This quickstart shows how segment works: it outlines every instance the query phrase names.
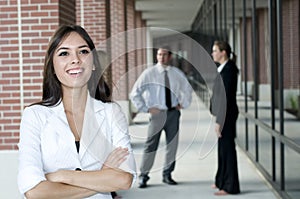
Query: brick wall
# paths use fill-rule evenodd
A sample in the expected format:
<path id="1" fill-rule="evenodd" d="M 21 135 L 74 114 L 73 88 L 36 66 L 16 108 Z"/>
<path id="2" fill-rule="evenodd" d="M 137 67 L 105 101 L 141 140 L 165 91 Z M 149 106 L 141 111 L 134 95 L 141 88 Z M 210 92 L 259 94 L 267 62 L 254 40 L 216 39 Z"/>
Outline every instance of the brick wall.
<path id="1" fill-rule="evenodd" d="M 107 46 L 105 42 L 109 36 L 107 33 L 107 28 L 109 25 L 107 21 L 107 0 L 90 0 L 84 1 L 76 0 L 76 23 L 84 27 L 91 37 L 95 45 L 97 51 L 99 52 L 100 62 L 103 68 L 104 72 L 103 74 L 108 84 L 112 87 L 111 82 L 110 84 L 111 78 L 111 70 L 108 66 L 108 52 Z"/>
<path id="2" fill-rule="evenodd" d="M 24 107 L 36 101 L 41 99 L 42 74 L 44 53 L 46 49 L 50 37 L 58 25 L 58 1 L 53 0 L 49 3 L 44 0 L 39 1 L 35 0 L 27 1 L 23 0 L 20 5 L 21 11 L 18 16 L 18 8 L 17 1 L 10 0 L 8 1 L 1 1 L 0 11 L 1 15 L 0 24 L 0 49 L 1 53 L 0 62 L 1 67 L 0 72 L 1 83 L 0 88 L 0 150 L 8 150 L 17 149 L 17 144 L 19 136 L 19 126 L 21 114 Z"/>
<path id="3" fill-rule="evenodd" d="M 283 51 L 284 55 L 283 59 L 284 69 L 284 89 L 299 89 L 300 83 L 300 60 L 299 55 L 300 57 L 299 45 L 300 47 L 299 38 L 299 28 L 300 30 L 299 23 L 299 0 L 289 0 L 283 1 L 282 16 L 282 21 L 284 21 L 283 26 Z"/>
<path id="4" fill-rule="evenodd" d="M 254 80 L 253 75 L 253 71 L 252 62 L 253 64 L 252 57 L 252 42 L 251 38 L 252 26 L 252 22 L 251 18 L 247 18 L 246 21 L 246 27 L 247 31 L 246 35 L 247 55 L 247 76 L 247 81 L 252 81 Z M 245 34 L 243 32 L 243 22 L 241 18 L 240 22 L 241 38 L 240 36 L 241 42 L 241 60 L 245 60 L 244 53 L 245 48 L 244 43 L 244 36 Z M 245 68 L 244 63 L 244 61 L 242 61 L 241 64 L 241 73 L 242 81 L 244 81 L 245 80 L 244 73 Z"/>
<path id="5" fill-rule="evenodd" d="M 283 73 L 284 88 L 287 92 L 289 90 L 294 91 L 299 90 L 300 80 L 300 72 L 299 57 L 300 53 L 299 48 L 299 22 L 299 0 L 287 0 L 282 2 L 282 17 L 283 25 L 282 23 L 283 39 L 282 43 L 283 45 L 283 61 L 284 75 Z M 258 24 L 257 25 L 258 46 L 257 50 L 258 54 L 258 65 L 259 69 L 257 75 L 259 75 L 259 84 L 269 84 L 271 80 L 270 67 L 269 61 L 270 57 L 270 51 L 269 46 L 270 42 L 275 42 L 275 47 L 277 44 L 277 39 L 270 41 L 269 34 L 269 28 L 268 9 L 257 9 Z M 247 19 L 247 50 L 248 82 L 253 81 L 254 73 L 253 75 L 252 46 L 252 20 L 249 16 Z M 244 59 L 244 54 L 243 37 L 244 35 L 242 31 L 241 38 L 241 60 L 245 60 Z M 242 61 L 242 69 L 241 73 L 243 82 L 244 78 L 244 62 Z M 241 19 L 240 30 L 243 31 L 243 24 Z M 276 65 L 275 73 L 278 73 L 278 69 Z M 275 85 L 278 78 L 276 75 L 275 80 Z M 275 54 L 277 53 L 275 48 Z"/>
<path id="6" fill-rule="evenodd" d="M 258 71 L 257 75 L 259 75 L 258 80 L 259 84 L 266 84 L 271 82 L 270 73 L 270 67 L 269 62 L 270 56 L 269 47 L 269 38 L 268 17 L 268 10 L 266 9 L 258 9 L 257 12 L 257 16 L 258 16 L 257 20 L 258 26 L 257 24 L 258 32 L 258 48 L 257 48 L 259 56 L 258 57 Z"/>
<path id="7" fill-rule="evenodd" d="M 136 41 L 137 43 L 136 37 L 137 32 L 133 32 L 129 30 L 134 29 L 136 28 L 135 13 L 136 15 L 134 8 L 134 0 L 127 0 L 127 13 L 127 25 L 126 30 L 128 30 L 127 39 L 127 49 L 134 49 L 134 51 L 129 50 L 127 54 L 128 64 L 128 73 L 127 71 L 128 77 L 128 89 L 129 93 L 134 84 L 137 78 L 136 70 L 137 66 L 137 60 Z"/>
<path id="8" fill-rule="evenodd" d="M 134 0 L 116 0 L 112 1 L 102 0 L 85 0 L 82 6 L 80 0 L 76 0 L 76 18 L 77 24 L 82 24 L 91 36 L 96 46 L 97 50 L 101 50 L 112 56 L 111 57 L 111 68 L 106 69 L 109 74 L 106 74 L 112 82 L 113 96 L 114 100 L 128 100 L 128 94 L 137 77 L 137 68 L 136 70 L 138 56 L 137 51 L 127 52 L 127 49 L 134 49 L 137 41 L 137 35 L 131 34 L 126 35 L 125 31 L 131 31 L 137 27 L 144 27 L 145 23 L 142 19 L 140 14 L 138 18 L 136 15 Z M 139 58 L 140 63 L 146 63 L 145 49 Z M 106 12 L 106 8 L 110 9 L 110 20 L 107 24 Z M 142 35 L 138 38 L 143 40 L 138 42 L 146 42 L 146 37 Z M 106 41 L 110 43 L 111 49 L 106 49 L 107 45 Z M 110 35 L 107 34 L 107 27 L 110 31 Z M 80 20 L 84 19 L 84 21 Z"/>
<path id="9" fill-rule="evenodd" d="M 0 83 L 0 119 L 0 149 L 14 149 L 15 147 L 11 145 L 11 141 L 18 137 L 17 125 L 13 125 L 13 122 L 20 122 L 20 104 L 19 95 L 17 91 L 19 90 L 19 76 L 18 69 L 19 71 L 18 63 L 19 51 L 18 42 L 17 9 L 17 5 L 9 4 L 5 1 L 1 1 L 0 10 L 0 49 L 1 53 L 0 58 Z"/>
<path id="10" fill-rule="evenodd" d="M 81 4 L 81 0 L 76 0 L 76 24 L 81 25 L 84 27 L 91 37 L 97 49 L 101 48 L 99 46 L 101 42 L 107 39 L 106 32 L 106 11 L 105 13 L 106 5 L 106 1 L 104 0 L 84 0 L 82 5 Z M 81 11 L 81 6 L 82 6 L 83 6 L 82 10 L 84 11 L 82 13 Z M 100 50 L 107 50 L 104 47 Z M 83 18 L 83 21 L 80 20 Z"/>
<path id="11" fill-rule="evenodd" d="M 140 50 L 140 53 L 138 54 L 137 46 L 141 46 L 145 47 L 146 37 L 146 33 L 142 31 L 137 31 L 134 29 L 145 27 L 146 23 L 142 20 L 141 15 L 136 12 L 134 8 L 135 8 L 134 0 L 128 0 L 126 1 L 120 0 L 111 1 L 110 9 L 111 7 L 111 16 L 110 14 L 111 22 L 111 43 L 112 65 L 112 81 L 114 86 L 113 90 L 114 96 L 113 94 L 114 100 L 128 100 L 128 95 L 134 83 L 141 71 L 139 71 L 138 66 L 141 64 L 146 63 L 145 49 Z"/>
<path id="12" fill-rule="evenodd" d="M 116 0 L 111 2 L 110 6 L 111 10 L 111 17 L 110 15 L 111 21 L 111 40 L 112 70 L 112 81 L 114 86 L 113 90 L 113 94 L 114 100 L 123 100 L 127 99 L 128 88 L 127 87 L 127 80 L 125 76 L 127 71 L 126 67 L 124 67 L 126 64 L 126 55 L 124 54 L 126 51 L 126 40 L 124 32 L 126 27 L 125 26 L 125 0 Z"/>
<path id="13" fill-rule="evenodd" d="M 145 29 L 142 28 L 146 26 L 145 24 L 146 22 L 142 20 L 142 16 L 141 12 L 136 12 L 136 28 L 138 29 L 136 37 L 136 44 L 138 48 L 137 47 L 136 58 L 136 74 L 134 74 L 138 77 L 146 67 L 146 51 L 145 46 L 146 46 L 144 42 L 146 41 L 146 33 Z"/>
<path id="14" fill-rule="evenodd" d="M 21 11 L 18 18 L 18 1 L 12 0 L 5 1 L 0 0 L 0 90 L 0 150 L 17 150 L 17 145 L 19 137 L 19 125 L 23 108 L 34 102 L 41 100 L 42 92 L 42 79 L 44 56 L 50 38 L 60 24 L 83 24 L 84 27 L 91 36 L 95 44 L 97 49 L 106 50 L 106 45 L 99 45 L 108 38 L 107 27 L 111 29 L 111 36 L 123 32 L 127 29 L 131 29 L 135 28 L 138 22 L 140 28 L 146 25 L 141 16 L 136 20 L 136 13 L 134 10 L 134 0 L 127 0 L 127 27 L 125 27 L 125 5 L 123 0 L 116 0 L 112 1 L 104 0 L 87 0 L 83 1 L 83 13 L 81 9 L 80 0 L 22 0 L 20 5 Z M 127 71 L 126 58 L 122 53 L 126 52 L 125 47 L 125 37 L 121 37 L 113 40 L 111 52 L 115 54 L 115 60 L 113 60 L 112 81 L 119 84 L 117 91 L 121 93 L 117 98 L 121 100 L 126 100 L 128 96 L 128 89 L 122 78 Z M 135 67 L 137 58 L 135 51 L 128 60 L 132 68 Z M 145 49 L 139 59 L 139 63 L 146 63 Z M 107 21 L 106 14 L 106 8 L 110 8 L 111 21 Z M 130 45 L 135 45 L 135 38 L 130 37 Z M 146 36 L 141 34 L 140 37 L 145 42 Z M 80 21 L 83 17 L 84 21 Z"/>

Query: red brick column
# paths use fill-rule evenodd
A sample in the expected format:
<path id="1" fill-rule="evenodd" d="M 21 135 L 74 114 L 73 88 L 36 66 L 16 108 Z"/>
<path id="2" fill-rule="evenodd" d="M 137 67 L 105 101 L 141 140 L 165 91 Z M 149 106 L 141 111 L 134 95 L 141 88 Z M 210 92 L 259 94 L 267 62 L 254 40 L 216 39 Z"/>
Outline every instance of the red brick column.
<path id="1" fill-rule="evenodd" d="M 145 50 L 146 44 L 146 34 L 145 23 L 146 23 L 142 18 L 141 12 L 136 12 L 136 18 L 135 16 L 136 22 L 136 28 L 141 30 L 143 31 L 137 31 L 136 39 L 137 45 L 138 47 L 136 57 L 137 55 L 137 60 L 136 77 L 138 77 L 146 67 L 146 48 Z M 145 48 L 140 48 L 140 47 L 144 47 Z"/>
<path id="2" fill-rule="evenodd" d="M 19 127 L 21 115 L 24 107 L 34 102 L 41 100 L 42 92 L 42 77 L 45 52 L 50 38 L 59 25 L 59 23 L 70 23 L 75 9 L 71 8 L 72 1 L 64 2 L 68 6 L 59 6 L 59 0 L 41 0 L 21 1 L 10 0 L 6 1 L 0 1 L 0 49 L 1 53 L 0 58 L 0 138 L 0 150 L 16 150 L 19 137 Z"/>
<path id="3" fill-rule="evenodd" d="M 124 32 L 126 30 L 125 23 L 125 0 L 116 0 L 111 2 L 110 9 L 111 14 L 110 18 L 111 18 L 111 40 L 112 70 L 112 81 L 115 86 L 113 90 L 114 96 L 114 100 L 124 100 L 128 99 L 127 96 L 128 91 L 127 84 L 127 79 L 125 76 L 127 71 L 126 60 L 126 55 L 124 54 L 126 51 L 126 40 Z"/>
<path id="4" fill-rule="evenodd" d="M 98 51 L 101 42 L 107 39 L 106 30 L 106 15 L 105 17 L 106 11 L 105 12 L 106 6 L 106 1 L 104 0 L 83 0 L 85 1 L 76 0 L 76 24 L 81 25 L 84 27 L 91 37 Z M 100 49 L 103 50 L 107 50 L 105 49 Z M 83 17 L 83 21 L 81 20 Z"/>
<path id="5" fill-rule="evenodd" d="M 137 49 L 136 51 L 137 46 L 136 42 L 138 42 L 137 37 L 138 32 L 136 31 L 132 31 L 130 30 L 136 29 L 136 23 L 135 16 L 136 18 L 136 13 L 134 9 L 134 0 L 127 0 L 127 6 L 126 4 L 127 13 L 126 11 L 127 16 L 126 17 L 127 21 L 127 25 L 126 29 L 128 33 L 127 36 L 127 48 L 128 54 L 127 52 L 128 66 L 127 76 L 128 78 L 128 91 L 126 100 L 127 98 L 128 100 L 128 94 L 133 86 L 137 78 L 136 70 L 137 66 Z M 134 49 L 133 51 L 131 50 Z"/>
<path id="6" fill-rule="evenodd" d="M 300 29 L 299 24 L 299 0 L 289 0 L 282 2 L 282 12 L 283 28 L 282 26 L 283 32 L 283 49 L 284 57 L 283 55 L 284 73 L 284 89 L 294 89 L 299 90 L 299 86 L 300 82 L 299 80 L 300 74 L 300 65 L 299 63 L 300 59 L 299 57 L 300 53 L 299 34 L 300 36 L 299 29 Z"/>

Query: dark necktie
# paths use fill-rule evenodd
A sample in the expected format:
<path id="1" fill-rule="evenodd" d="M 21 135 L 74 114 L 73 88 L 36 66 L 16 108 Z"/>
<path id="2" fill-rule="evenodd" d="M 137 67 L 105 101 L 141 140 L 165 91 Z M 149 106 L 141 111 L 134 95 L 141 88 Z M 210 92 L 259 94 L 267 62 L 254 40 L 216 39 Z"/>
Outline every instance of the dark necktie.
<path id="1" fill-rule="evenodd" d="M 163 71 L 165 72 L 165 90 L 166 106 L 170 109 L 172 107 L 171 102 L 171 95 L 170 84 L 168 76 L 168 74 L 167 70 Z"/>

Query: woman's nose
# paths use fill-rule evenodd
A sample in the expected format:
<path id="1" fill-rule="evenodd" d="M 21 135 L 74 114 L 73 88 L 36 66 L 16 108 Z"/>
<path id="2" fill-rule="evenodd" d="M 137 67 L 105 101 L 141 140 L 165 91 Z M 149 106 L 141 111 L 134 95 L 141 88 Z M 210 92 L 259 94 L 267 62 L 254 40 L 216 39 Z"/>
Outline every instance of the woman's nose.
<path id="1" fill-rule="evenodd" d="M 77 53 L 73 54 L 72 60 L 72 64 L 76 64 L 80 63 L 80 59 Z"/>

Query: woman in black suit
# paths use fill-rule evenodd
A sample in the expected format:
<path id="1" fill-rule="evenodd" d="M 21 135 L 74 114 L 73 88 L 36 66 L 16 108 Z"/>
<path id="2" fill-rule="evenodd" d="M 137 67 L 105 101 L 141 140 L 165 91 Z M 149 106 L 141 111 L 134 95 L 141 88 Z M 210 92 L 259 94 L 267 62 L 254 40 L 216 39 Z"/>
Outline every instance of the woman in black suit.
<path id="1" fill-rule="evenodd" d="M 232 53 L 230 45 L 226 42 L 222 41 L 215 41 L 212 50 L 212 56 L 215 62 L 219 63 L 218 69 L 219 75 L 217 75 L 216 82 L 213 88 L 213 93 L 211 101 L 211 112 L 216 118 L 215 130 L 218 137 L 218 168 L 215 179 L 215 184 L 211 187 L 219 189 L 214 195 L 240 194 L 237 163 L 237 158 L 235 146 L 236 128 L 236 123 L 238 116 L 238 109 L 236 99 L 238 69 L 235 63 L 235 55 Z M 231 54 L 233 55 L 233 59 L 229 59 Z"/>

